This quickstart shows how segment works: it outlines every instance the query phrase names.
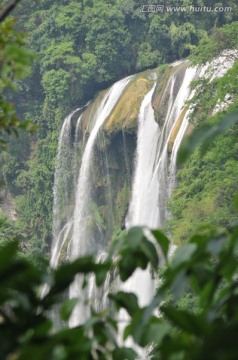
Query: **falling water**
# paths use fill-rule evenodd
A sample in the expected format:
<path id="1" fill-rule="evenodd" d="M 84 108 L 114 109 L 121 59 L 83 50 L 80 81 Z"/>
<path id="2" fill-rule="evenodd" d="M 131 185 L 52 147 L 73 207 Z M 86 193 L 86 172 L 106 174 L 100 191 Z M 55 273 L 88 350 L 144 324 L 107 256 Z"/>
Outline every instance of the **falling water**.
<path id="1" fill-rule="evenodd" d="M 161 130 L 155 120 L 154 111 L 151 104 L 155 86 L 147 93 L 141 105 L 138 121 L 139 125 L 137 139 L 136 162 L 132 193 L 127 222 L 127 227 L 132 226 L 143 225 L 152 228 L 162 226 L 165 216 L 165 202 L 169 179 L 169 168 L 168 145 L 169 140 L 173 127 L 180 115 L 190 94 L 189 85 L 194 78 L 196 73 L 196 68 L 187 68 L 179 86 L 179 90 L 176 95 L 175 86 L 178 81 L 177 76 L 181 76 L 179 69 L 180 65 L 176 65 L 174 70 L 168 82 L 163 95 L 169 94 L 167 102 L 167 108 L 164 121 L 159 122 L 163 124 Z M 139 305 L 143 307 L 149 304 L 153 297 L 155 289 L 155 281 L 152 277 L 151 271 L 148 267 L 146 270 L 137 269 L 133 274 L 122 286 L 123 291 L 134 292 L 137 296 Z M 129 318 L 128 314 L 122 309 L 119 315 L 119 331 L 121 335 L 124 328 L 128 322 Z M 140 359 L 148 359 L 148 354 L 144 350 L 137 348 Z M 128 344 L 134 346 L 130 338 Z M 175 150 L 172 156 L 176 157 Z"/>
<path id="2" fill-rule="evenodd" d="M 151 208 L 151 204 L 147 204 L 147 196 L 154 168 L 157 150 L 157 141 L 159 134 L 159 127 L 154 118 L 154 111 L 151 104 L 151 100 L 155 89 L 155 84 L 152 89 L 146 95 L 141 105 L 138 122 L 139 126 L 138 130 L 137 141 L 136 159 L 134 181 L 132 192 L 132 198 L 130 203 L 129 214 L 127 222 L 127 227 L 138 225 L 143 225 L 154 226 L 156 225 L 151 223 L 151 213 L 153 213 L 153 208 Z M 150 207 L 150 211 L 148 211 L 148 207 Z"/>
<path id="3" fill-rule="evenodd" d="M 154 87 L 145 97 L 142 103 L 139 116 L 139 124 L 137 145 L 136 158 L 136 168 L 135 172 L 128 219 L 128 226 L 143 225 L 151 227 L 162 227 L 164 218 L 164 203 L 167 192 L 168 182 L 168 165 L 169 161 L 168 152 L 168 143 L 173 127 L 180 116 L 186 101 L 189 97 L 190 93 L 189 85 L 194 78 L 196 73 L 196 68 L 187 68 L 179 86 L 179 92 L 175 93 L 175 85 L 178 87 L 177 81 L 181 81 L 175 77 L 181 76 L 179 71 L 180 64 L 174 70 L 168 82 L 163 95 L 169 94 L 167 104 L 167 109 L 164 121 L 158 119 L 162 125 L 160 129 L 154 118 L 154 111 L 151 104 L 151 99 L 154 91 Z M 173 159 L 177 156 L 173 152 Z M 177 150 L 177 142 L 176 144 L 176 152 Z"/>
<path id="4" fill-rule="evenodd" d="M 57 267 L 61 250 L 64 244 L 67 239 L 72 228 L 72 220 L 70 212 L 71 200 L 73 191 L 74 193 L 73 184 L 71 180 L 72 166 L 75 154 L 73 147 L 74 140 L 72 119 L 75 114 L 82 109 L 77 109 L 70 114 L 70 115 L 66 117 L 62 127 L 58 143 L 58 148 L 56 162 L 56 166 L 53 191 L 54 196 L 53 211 L 53 238 L 51 250 L 51 267 Z M 80 115 L 77 123 L 79 123 L 82 115 Z"/>
<path id="5" fill-rule="evenodd" d="M 149 193 L 150 202 L 154 200 L 155 204 L 154 214 L 152 214 L 153 220 L 153 226 L 158 227 L 162 227 L 168 215 L 166 209 L 166 200 L 169 194 L 169 190 L 172 186 L 171 183 L 173 180 L 169 173 L 174 171 L 175 161 L 172 168 L 169 156 L 168 145 L 175 127 L 181 125 L 176 123 L 182 117 L 182 112 L 191 92 L 189 87 L 196 74 L 196 69 L 187 67 L 180 84 L 178 93 L 173 98 L 173 104 L 166 116 L 166 120 L 161 130 L 161 134 L 158 140 L 159 144 L 158 146 L 160 150 L 158 154 L 154 171 L 151 181 L 151 190 Z M 179 76 L 180 66 L 175 69 L 174 77 Z M 174 147 L 173 145 L 172 153 L 175 159 L 177 152 L 174 151 Z M 176 141 L 178 135 L 175 135 L 174 144 Z M 182 118 L 182 126 L 184 120 Z"/>
<path id="6" fill-rule="evenodd" d="M 90 206 L 91 184 L 90 179 L 94 145 L 99 131 L 104 122 L 111 112 L 113 108 L 119 99 L 124 89 L 132 77 L 128 77 L 114 84 L 105 95 L 95 115 L 95 124 L 87 142 L 84 152 L 81 165 L 76 193 L 76 197 L 74 215 L 74 220 L 73 233 L 70 251 L 70 258 L 71 260 L 89 253 L 95 253 L 100 250 L 100 245 L 98 241 L 94 241 L 92 234 L 90 231 Z M 87 319 L 89 310 L 88 306 L 81 301 L 75 308 L 70 320 L 70 326 L 74 326 L 85 321 Z M 82 279 L 78 276 L 71 286 L 70 289 L 70 298 L 81 296 L 84 300 L 86 293 L 89 291 L 86 289 L 82 290 Z"/>
<path id="7" fill-rule="evenodd" d="M 64 192 L 65 199 L 61 199 L 60 197 L 62 193 L 61 191 L 62 183 L 61 181 L 63 176 L 66 169 L 65 168 L 67 164 L 68 154 L 68 150 L 70 147 L 72 126 L 71 122 L 72 116 L 80 109 L 77 109 L 67 116 L 62 126 L 59 138 L 56 162 L 56 166 L 54 178 L 53 196 L 54 200 L 53 207 L 53 241 L 52 246 L 53 248 L 57 240 L 57 236 L 61 229 L 61 222 L 62 224 L 60 213 L 59 215 L 60 210 L 61 202 L 67 203 L 68 191 Z"/>
<path id="8" fill-rule="evenodd" d="M 134 181 L 132 193 L 132 198 L 130 204 L 129 213 L 126 225 L 128 227 L 138 225 L 151 225 L 150 220 L 151 213 L 147 211 L 147 194 L 153 172 L 154 162 L 156 158 L 157 145 L 157 141 L 159 133 L 159 127 L 154 118 L 154 111 L 151 104 L 151 100 L 155 89 L 156 83 L 151 90 L 147 93 L 142 102 L 139 114 L 138 123 L 139 125 L 137 139 L 137 144 L 135 169 Z M 145 270 L 137 269 L 134 273 L 125 283 L 121 285 L 121 290 L 128 292 L 134 292 L 138 298 L 138 302 L 141 307 L 146 306 L 151 300 L 154 293 L 154 283 L 149 269 Z M 129 318 L 127 312 L 122 308 L 119 314 L 119 333 L 120 341 L 123 337 L 122 335 L 126 325 L 128 324 Z M 127 345 L 135 348 L 132 339 L 128 339 Z M 142 359 L 144 355 L 142 349 L 136 348 Z"/>
<path id="9" fill-rule="evenodd" d="M 72 219 L 69 213 L 70 200 L 70 192 L 72 192 L 72 185 L 67 174 L 71 174 L 72 170 L 72 145 L 73 141 L 72 136 L 73 129 L 72 120 L 73 116 L 79 112 L 83 108 L 78 108 L 69 114 L 65 119 L 62 126 L 58 142 L 58 146 L 56 160 L 56 165 L 54 177 L 53 196 L 53 224 L 50 266 L 55 269 L 58 265 L 62 249 L 72 229 Z M 46 284 L 42 287 L 41 294 L 43 297 L 48 291 L 50 285 Z M 78 119 L 80 123 L 81 114 Z"/>

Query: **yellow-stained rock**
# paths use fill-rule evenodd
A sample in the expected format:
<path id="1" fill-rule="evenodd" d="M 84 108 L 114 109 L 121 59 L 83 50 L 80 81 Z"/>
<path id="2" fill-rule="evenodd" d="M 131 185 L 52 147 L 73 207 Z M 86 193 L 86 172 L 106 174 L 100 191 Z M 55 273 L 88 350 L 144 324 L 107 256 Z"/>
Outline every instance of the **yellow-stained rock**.
<path id="1" fill-rule="evenodd" d="M 110 115 L 104 124 L 104 129 L 109 133 L 122 128 L 131 128 L 135 126 L 137 121 L 139 111 L 142 100 L 145 95 L 150 89 L 152 85 L 151 80 L 147 79 L 143 73 L 131 81 L 123 93 L 121 97 Z"/>
<path id="2" fill-rule="evenodd" d="M 182 123 L 186 113 L 188 109 L 186 105 L 178 118 L 175 123 L 172 129 L 168 143 L 168 151 L 171 152 L 172 152 L 174 142 L 179 131 L 180 127 Z"/>

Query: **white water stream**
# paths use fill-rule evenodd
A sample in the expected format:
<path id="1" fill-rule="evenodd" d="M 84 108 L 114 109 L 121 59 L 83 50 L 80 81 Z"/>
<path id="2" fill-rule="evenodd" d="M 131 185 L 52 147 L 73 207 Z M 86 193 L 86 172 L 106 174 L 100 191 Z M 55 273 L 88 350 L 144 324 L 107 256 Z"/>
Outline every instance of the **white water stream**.
<path id="1" fill-rule="evenodd" d="M 91 253 L 96 253 L 96 251 L 100 251 L 99 244 L 90 236 L 90 232 L 88 222 L 90 215 L 90 202 L 91 184 L 90 179 L 94 145 L 99 131 L 105 120 L 110 114 L 120 97 L 127 84 L 130 82 L 131 77 L 128 77 L 114 84 L 105 95 L 95 115 L 94 123 L 95 124 L 87 142 L 84 152 L 81 164 L 77 187 L 73 223 L 73 233 L 71 242 L 69 258 L 72 260 L 78 257 Z M 80 297 L 81 301 L 75 308 L 70 320 L 70 326 L 75 326 L 85 321 L 89 315 L 89 307 L 87 303 L 84 303 L 84 299 L 88 296 L 88 288 L 82 289 L 82 277 L 78 276 L 70 287 L 69 298 Z"/>

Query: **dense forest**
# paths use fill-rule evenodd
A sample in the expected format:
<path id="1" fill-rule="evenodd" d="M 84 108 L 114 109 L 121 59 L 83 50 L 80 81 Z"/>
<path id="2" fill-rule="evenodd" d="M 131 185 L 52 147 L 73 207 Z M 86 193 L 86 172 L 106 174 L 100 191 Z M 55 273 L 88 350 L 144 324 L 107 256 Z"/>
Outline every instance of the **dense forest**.
<path id="1" fill-rule="evenodd" d="M 134 349 L 117 346 L 112 349 L 107 344 L 116 328 L 114 316 L 95 313 L 88 323 L 73 329 L 64 330 L 52 335 L 47 314 L 60 295 L 64 300 L 68 286 L 77 272 L 83 274 L 94 273 L 98 285 L 102 285 L 108 271 L 115 265 L 112 257 L 104 264 L 95 264 L 91 257 L 68 264 L 50 274 L 41 255 L 49 256 L 52 239 L 53 189 L 58 140 L 63 121 L 69 113 L 93 100 L 97 102 L 104 90 L 125 76 L 136 74 L 138 80 L 154 68 L 164 87 L 170 73 L 169 64 L 185 58 L 194 66 L 200 66 L 217 57 L 225 50 L 234 50 L 229 54 L 235 63 L 223 76 L 214 79 L 200 78 L 191 83 L 196 95 L 186 103 L 193 108 L 189 118 L 189 133 L 201 132 L 201 140 L 206 140 L 206 129 L 218 129 L 219 136 L 207 135 L 208 143 L 201 157 L 202 148 L 190 146 L 191 153 L 188 160 L 179 165 L 176 178 L 176 186 L 166 204 L 169 214 L 163 230 L 166 235 L 155 229 L 153 234 L 162 249 L 166 265 L 169 257 L 167 236 L 172 238 L 175 245 L 183 246 L 170 268 L 157 270 L 159 261 L 149 240 L 137 229 L 125 235 L 119 225 L 115 232 L 121 236 L 108 253 L 114 253 L 121 259 L 118 264 L 121 280 L 125 282 L 137 267 L 146 268 L 148 263 L 163 281 L 150 307 L 141 309 L 133 295 L 120 292 L 111 296 L 116 309 L 125 308 L 133 319 L 126 331 L 143 348 L 156 341 L 152 359 L 237 359 L 236 345 L 231 340 L 225 350 L 216 351 L 217 341 L 226 333 L 232 337 L 237 329 L 236 289 L 232 281 L 237 275 L 235 238 L 237 234 L 237 199 L 233 199 L 237 191 L 238 126 L 232 120 L 238 105 L 237 75 L 238 71 L 238 6 L 235 0 L 225 0 L 221 2 L 207 1 L 206 6 L 230 7 L 232 11 L 208 12 L 181 11 L 156 13 L 143 11 L 144 7 L 156 2 L 125 0 L 60 0 L 56 2 L 49 0 L 21 0 L 9 16 L 0 23 L 0 125 L 1 129 L 0 172 L 1 195 L 0 214 L 0 245 L 5 251 L 0 256 L 3 264 L 0 270 L 2 278 L 6 277 L 6 284 L 27 295 L 27 302 L 20 296 L 15 305 L 17 327 L 11 330 L 15 320 L 7 306 L 0 311 L 7 320 L 7 325 L 0 337 L 7 345 L 2 348 L 2 359 L 25 359 L 30 356 L 32 349 L 39 352 L 39 359 L 135 359 Z M 44 284 L 47 277 L 51 278 L 51 290 L 43 299 L 30 288 Z M 161 4 L 173 6 L 202 6 L 201 0 L 162 1 Z M 61 309 L 61 320 L 67 322 L 75 305 L 72 298 Z M 162 311 L 166 323 L 160 322 L 153 313 L 163 299 Z M 21 278 L 12 281 L 10 267 L 23 270 Z M 0 296 L 1 305 L 13 296 L 11 291 L 5 295 L 4 286 Z M 225 115 L 232 125 L 225 133 L 221 126 Z M 100 209 L 94 208 L 99 225 L 105 226 Z M 87 345 L 78 349 L 74 336 Z M 35 326 L 34 334 L 29 332 L 30 320 Z M 0 7 L 0 14 L 9 2 L 4 0 Z M 14 239 L 19 242 L 20 258 L 18 256 Z M 8 333 L 14 335 L 17 340 L 7 341 Z M 122 100 L 122 112 L 128 110 Z M 142 93 L 151 87 L 149 81 Z M 33 262 L 28 265 L 26 257 Z M 24 281 L 30 285 L 21 286 Z M 22 320 L 30 314 L 29 320 Z M 156 113 L 158 123 L 160 114 Z M 185 288 L 186 294 L 180 295 Z M 208 248 L 204 245 L 208 241 Z"/>

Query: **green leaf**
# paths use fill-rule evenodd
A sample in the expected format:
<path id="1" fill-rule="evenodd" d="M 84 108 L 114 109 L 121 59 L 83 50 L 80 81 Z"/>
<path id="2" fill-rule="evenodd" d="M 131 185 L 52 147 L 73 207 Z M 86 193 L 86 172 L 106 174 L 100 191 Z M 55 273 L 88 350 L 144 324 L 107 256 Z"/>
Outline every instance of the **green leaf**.
<path id="1" fill-rule="evenodd" d="M 170 306 L 161 306 L 161 310 L 168 319 L 169 320 L 176 326 L 184 331 L 198 336 L 202 336 L 207 333 L 207 325 L 204 319 L 199 315 L 195 315 L 188 312 L 184 310 L 175 309 L 174 307 Z"/>
<path id="2" fill-rule="evenodd" d="M 206 284 L 200 292 L 199 295 L 199 302 L 201 307 L 205 309 L 209 307 L 211 304 L 214 294 L 216 290 L 216 283 L 215 285 L 213 278 L 212 280 L 206 283 Z"/>
<path id="3" fill-rule="evenodd" d="M 220 236 L 222 237 L 217 237 L 209 239 L 208 243 L 207 244 L 207 249 L 210 253 L 214 255 L 218 255 L 222 250 L 224 246 L 227 242 L 227 238 L 224 236 Z"/>
<path id="4" fill-rule="evenodd" d="M 73 310 L 77 304 L 79 300 L 78 298 L 73 298 L 66 301 L 65 301 L 60 310 L 60 313 L 62 320 L 67 321 L 68 321 L 70 317 Z"/>
<path id="5" fill-rule="evenodd" d="M 138 267 L 145 269 L 148 265 L 149 261 L 153 268 L 157 269 L 159 259 L 158 258 L 157 250 L 152 242 L 147 240 L 144 234 L 144 227 L 135 227 L 128 230 L 128 232 L 123 234 L 113 245 L 113 249 L 117 255 L 119 255 L 118 265 L 120 272 L 120 277 L 122 281 L 127 280 Z M 110 253 L 112 256 L 112 247 Z"/>
<path id="6" fill-rule="evenodd" d="M 35 328 L 34 332 L 34 336 L 40 336 L 48 334 L 49 332 L 52 328 L 52 322 L 49 320 L 45 320 L 45 321 L 40 324 L 40 325 Z"/>
<path id="7" fill-rule="evenodd" d="M 145 239 L 142 240 L 140 247 L 146 257 L 150 262 L 153 268 L 156 269 L 157 269 L 158 265 L 158 261 L 159 261 L 156 248 L 155 247 L 151 242 Z"/>
<path id="8" fill-rule="evenodd" d="M 99 266 L 95 268 L 95 271 L 96 285 L 99 286 L 103 285 L 104 282 L 108 273 L 110 266 L 108 263 L 103 263 L 105 264 L 99 264 Z"/>
<path id="9" fill-rule="evenodd" d="M 134 360 L 138 357 L 136 353 L 133 349 L 123 347 L 121 348 L 117 348 L 113 351 L 112 356 L 113 360 Z"/>
<path id="10" fill-rule="evenodd" d="M 12 241 L 3 247 L 0 252 L 0 273 L 10 266 L 12 262 L 16 255 L 18 247 L 18 242 L 16 241 Z"/>
<path id="11" fill-rule="evenodd" d="M 175 297 L 175 298 L 179 298 L 181 295 L 185 290 L 188 284 L 188 278 L 185 270 L 179 271 L 176 270 L 176 274 L 173 275 L 175 275 L 170 286 L 172 292 Z"/>
<path id="12" fill-rule="evenodd" d="M 167 324 L 163 323 L 161 320 L 154 316 L 155 317 L 152 317 L 148 325 L 145 327 L 143 336 L 140 341 L 139 345 L 145 347 L 152 343 L 155 343 L 157 347 L 158 346 L 160 345 L 166 335 L 170 333 L 171 329 L 171 327 Z"/>
<path id="13" fill-rule="evenodd" d="M 166 335 L 171 331 L 171 327 L 167 324 L 166 324 L 160 319 L 155 316 L 152 316 L 147 324 L 142 327 L 140 327 L 140 335 L 138 338 L 138 334 L 139 333 L 135 332 L 136 328 L 133 324 L 133 323 L 128 325 L 125 330 L 124 337 L 126 338 L 129 336 L 133 336 L 134 340 L 142 347 L 145 347 L 152 344 L 153 343 L 157 345 L 158 347 L 163 340 Z"/>
<path id="14" fill-rule="evenodd" d="M 49 292 L 46 296 L 44 301 L 50 301 L 51 297 L 60 294 L 65 291 L 74 279 L 76 274 L 81 274 L 86 275 L 90 273 L 95 273 L 96 277 L 96 282 L 98 286 L 102 285 L 103 281 L 104 281 L 108 271 L 111 266 L 111 262 L 106 262 L 101 264 L 95 263 L 93 257 L 90 256 L 86 257 L 79 258 L 74 261 L 70 263 L 64 264 L 60 267 L 54 271 L 54 283 Z"/>
<path id="15" fill-rule="evenodd" d="M 138 304 L 137 297 L 134 293 L 124 292 L 121 291 L 114 294 L 109 295 L 109 298 L 113 300 L 116 304 L 118 308 L 118 309 L 122 308 L 126 309 L 129 315 L 132 316 L 140 309 Z"/>
<path id="16" fill-rule="evenodd" d="M 128 330 L 126 327 L 125 334 L 124 334 L 127 338 L 127 336 L 132 335 L 135 341 L 139 344 L 143 343 L 144 331 L 144 330 L 149 323 L 153 315 L 154 310 L 158 308 L 161 303 L 162 299 L 163 301 L 163 296 L 161 292 L 158 292 L 154 297 L 151 303 L 146 307 L 136 312 L 136 313 L 133 317 L 131 323 L 128 328 Z"/>
<path id="17" fill-rule="evenodd" d="M 126 281 L 133 273 L 135 269 L 139 266 L 143 265 L 143 258 L 141 258 L 141 254 L 136 254 L 138 256 L 133 256 L 134 254 L 130 254 L 129 251 L 127 251 L 123 254 L 122 254 L 121 258 L 118 264 L 119 270 L 119 274 L 122 281 Z"/>
<path id="18" fill-rule="evenodd" d="M 169 240 L 160 230 L 152 230 L 151 232 L 155 238 L 157 242 L 160 246 L 165 257 L 166 259 L 168 254 L 170 241 Z"/>
<path id="19" fill-rule="evenodd" d="M 129 229 L 126 238 L 127 244 L 130 249 L 134 250 L 138 248 L 144 237 L 143 227 L 134 227 Z"/>
<path id="20" fill-rule="evenodd" d="M 197 245 L 192 243 L 190 243 L 182 246 L 176 251 L 174 256 L 172 260 L 172 267 L 175 268 L 188 261 L 197 249 Z"/>

